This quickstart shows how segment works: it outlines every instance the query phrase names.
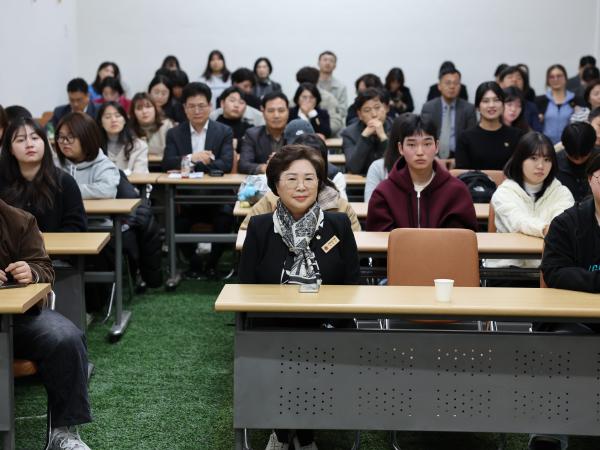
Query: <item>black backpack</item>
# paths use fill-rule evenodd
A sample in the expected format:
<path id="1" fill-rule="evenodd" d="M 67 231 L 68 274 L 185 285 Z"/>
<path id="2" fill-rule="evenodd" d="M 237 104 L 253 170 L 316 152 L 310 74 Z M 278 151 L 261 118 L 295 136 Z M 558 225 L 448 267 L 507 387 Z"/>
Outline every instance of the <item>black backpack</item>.
<path id="1" fill-rule="evenodd" d="M 490 203 L 492 196 L 496 189 L 496 184 L 490 177 L 481 171 L 473 170 L 460 174 L 457 178 L 464 182 L 469 190 L 473 200 L 473 203 Z"/>

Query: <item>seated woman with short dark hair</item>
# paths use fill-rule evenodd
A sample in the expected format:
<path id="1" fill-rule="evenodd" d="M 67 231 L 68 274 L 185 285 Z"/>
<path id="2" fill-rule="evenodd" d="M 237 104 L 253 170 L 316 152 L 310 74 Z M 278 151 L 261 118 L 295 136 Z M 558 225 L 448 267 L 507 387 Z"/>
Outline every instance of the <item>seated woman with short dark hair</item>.
<path id="1" fill-rule="evenodd" d="M 341 213 L 323 211 L 317 201 L 318 193 L 325 187 L 326 173 L 324 161 L 312 148 L 301 145 L 288 145 L 271 158 L 266 170 L 269 187 L 279 198 L 275 212 L 254 216 L 250 219 L 239 265 L 239 280 L 243 283 L 288 284 L 357 284 L 359 279 L 359 261 L 357 247 L 348 217 Z M 290 430 L 277 430 L 271 436 L 267 448 L 271 450 L 286 450 L 290 443 Z M 295 448 L 316 449 L 311 430 L 296 430 L 297 443 Z"/>

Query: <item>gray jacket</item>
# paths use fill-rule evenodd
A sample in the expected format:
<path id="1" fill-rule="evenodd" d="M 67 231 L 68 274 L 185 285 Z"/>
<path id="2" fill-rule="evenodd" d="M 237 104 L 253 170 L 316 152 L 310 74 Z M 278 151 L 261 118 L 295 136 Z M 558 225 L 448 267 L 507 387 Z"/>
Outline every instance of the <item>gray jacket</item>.
<path id="1" fill-rule="evenodd" d="M 98 155 L 93 161 L 86 161 L 75 164 L 67 160 L 61 168 L 71 175 L 76 181 L 80 189 L 81 193 L 83 199 L 112 199 L 116 198 L 120 177 L 119 171 L 113 162 L 104 154 L 100 149 Z"/>
<path id="2" fill-rule="evenodd" d="M 455 115 L 454 134 L 456 141 L 458 141 L 459 134 L 466 130 L 473 127 L 477 124 L 477 120 L 474 106 L 461 98 L 457 98 L 456 103 Z M 438 139 L 441 132 L 442 120 L 442 98 L 438 97 L 425 103 L 422 108 L 421 114 L 425 116 L 429 116 L 431 120 L 435 123 L 437 129 Z"/>
<path id="3" fill-rule="evenodd" d="M 362 133 L 366 126 L 359 120 L 346 127 L 341 133 L 342 141 L 342 149 L 346 158 L 346 170 L 350 173 L 365 175 L 371 163 L 377 159 L 382 157 L 388 143 L 387 139 L 381 142 L 376 135 L 372 135 L 367 138 L 363 137 Z M 389 133 L 392 120 L 388 117 L 383 125 L 387 135 Z"/>

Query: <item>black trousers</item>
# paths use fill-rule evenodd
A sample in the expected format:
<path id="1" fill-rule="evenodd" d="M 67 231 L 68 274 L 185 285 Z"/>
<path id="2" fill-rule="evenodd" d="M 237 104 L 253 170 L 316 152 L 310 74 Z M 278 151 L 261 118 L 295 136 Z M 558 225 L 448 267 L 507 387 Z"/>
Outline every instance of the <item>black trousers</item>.
<path id="1" fill-rule="evenodd" d="M 314 441 L 314 434 L 312 430 L 296 430 L 296 435 L 301 446 L 306 446 Z M 290 430 L 274 430 L 276 434 L 277 438 L 280 443 L 290 443 Z"/>
<path id="2" fill-rule="evenodd" d="M 193 225 L 200 222 L 212 224 L 213 233 L 220 234 L 230 233 L 233 228 L 234 219 L 233 214 L 233 206 L 228 204 L 226 205 L 190 205 L 181 207 L 175 221 L 176 233 L 184 233 L 189 232 Z M 222 254 L 230 244 L 217 243 L 211 245 L 211 252 L 208 263 L 208 268 L 215 268 Z M 187 244 L 182 246 L 182 251 L 189 257 L 193 253 L 195 246 Z"/>
<path id="3" fill-rule="evenodd" d="M 88 367 L 86 339 L 84 334 L 69 320 L 57 312 L 45 309 L 40 311 L 36 309 L 28 314 L 13 316 L 14 352 L 15 358 L 32 360 L 37 363 L 39 375 L 47 391 L 53 427 L 71 426 L 91 422 L 91 416 L 87 385 L 87 371 Z"/>

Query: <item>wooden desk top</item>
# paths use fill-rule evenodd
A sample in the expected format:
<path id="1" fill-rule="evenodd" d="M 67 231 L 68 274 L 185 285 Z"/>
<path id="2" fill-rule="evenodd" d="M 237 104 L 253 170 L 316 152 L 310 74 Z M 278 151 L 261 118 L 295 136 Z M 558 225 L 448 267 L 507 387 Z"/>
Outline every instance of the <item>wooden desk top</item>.
<path id="1" fill-rule="evenodd" d="M 106 232 L 81 232 L 79 233 L 43 233 L 43 237 L 46 249 L 50 256 L 61 255 L 94 255 L 98 254 L 110 240 L 110 233 Z"/>
<path id="2" fill-rule="evenodd" d="M 538 254 L 541 256 L 543 249 L 543 239 L 525 235 L 518 233 L 476 233 L 478 244 L 478 250 L 480 254 L 521 254 L 525 255 Z M 354 233 L 359 252 L 368 253 L 387 253 L 388 241 L 389 232 L 372 232 L 360 231 Z M 239 230 L 237 235 L 236 244 L 236 250 L 241 250 L 246 234 L 246 230 Z"/>
<path id="3" fill-rule="evenodd" d="M 330 139 L 326 139 L 325 143 L 328 148 L 341 148 L 342 146 L 342 138 L 328 138 Z"/>
<path id="4" fill-rule="evenodd" d="M 346 159 L 344 154 L 329 154 L 328 157 L 328 162 L 335 165 L 345 165 Z"/>
<path id="5" fill-rule="evenodd" d="M 318 294 L 298 293 L 298 286 L 288 285 L 256 285 L 226 284 L 216 300 L 215 307 L 216 311 L 254 312 L 278 312 L 343 313 L 427 315 L 438 316 L 523 317 L 600 318 L 600 305 L 597 294 L 554 289 L 527 288 L 453 287 L 451 302 L 445 303 L 435 301 L 435 288 L 431 286 L 350 286 L 322 285 Z"/>
<path id="6" fill-rule="evenodd" d="M 141 199 L 89 199 L 83 201 L 85 210 L 87 215 L 112 214 L 129 214 L 141 203 Z"/>
<path id="7" fill-rule="evenodd" d="M 147 173 L 143 174 L 139 173 L 132 173 L 127 177 L 131 184 L 152 184 L 156 183 L 159 177 L 163 173 L 156 172 Z"/>
<path id="8" fill-rule="evenodd" d="M 183 179 L 181 178 L 169 178 L 167 174 L 161 174 L 157 180 L 158 184 L 185 185 L 209 185 L 213 186 L 217 185 L 232 186 L 238 186 L 247 178 L 247 174 L 225 174 L 221 177 L 212 177 L 206 174 L 201 178 L 196 178 L 192 179 L 188 178 Z"/>
<path id="9" fill-rule="evenodd" d="M 41 300 L 51 291 L 51 285 L 47 283 L 40 283 L 38 284 L 32 284 L 22 288 L 0 289 L 0 314 L 20 314 L 24 313 Z"/>
<path id="10" fill-rule="evenodd" d="M 151 163 L 161 163 L 163 158 L 162 157 L 162 156 L 154 154 L 149 154 L 148 157 L 148 162 Z"/>
<path id="11" fill-rule="evenodd" d="M 346 182 L 348 186 L 364 186 L 366 182 L 366 178 L 361 175 L 353 174 L 344 174 L 345 176 Z"/>

